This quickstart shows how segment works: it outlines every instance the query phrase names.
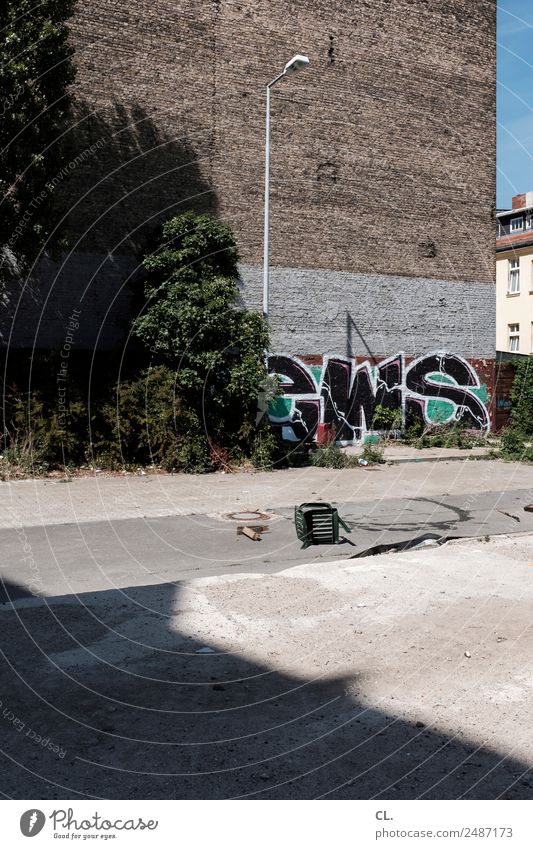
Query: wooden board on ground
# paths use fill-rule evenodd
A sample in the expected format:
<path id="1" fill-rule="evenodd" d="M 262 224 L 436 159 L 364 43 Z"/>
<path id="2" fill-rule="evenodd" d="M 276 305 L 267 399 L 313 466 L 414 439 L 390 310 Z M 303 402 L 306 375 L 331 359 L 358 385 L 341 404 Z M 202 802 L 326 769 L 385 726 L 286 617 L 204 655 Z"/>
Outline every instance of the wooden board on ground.
<path id="1" fill-rule="evenodd" d="M 237 535 L 244 535 L 251 539 L 255 541 L 261 540 L 261 533 L 266 532 L 269 530 L 268 526 L 254 525 L 256 526 L 237 526 Z"/>

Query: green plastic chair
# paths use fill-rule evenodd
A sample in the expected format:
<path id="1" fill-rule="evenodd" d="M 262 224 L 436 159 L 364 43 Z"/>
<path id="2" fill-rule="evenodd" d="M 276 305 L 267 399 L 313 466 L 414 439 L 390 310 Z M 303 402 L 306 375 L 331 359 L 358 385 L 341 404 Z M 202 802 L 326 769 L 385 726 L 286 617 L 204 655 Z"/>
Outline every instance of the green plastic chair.
<path id="1" fill-rule="evenodd" d="M 311 545 L 326 544 L 339 544 L 339 527 L 343 528 L 346 532 L 351 533 L 351 529 L 339 516 L 336 508 L 327 503 L 321 502 L 319 503 L 305 503 L 295 507 L 295 523 L 297 536 L 303 543 L 301 548 L 304 549 Z"/>

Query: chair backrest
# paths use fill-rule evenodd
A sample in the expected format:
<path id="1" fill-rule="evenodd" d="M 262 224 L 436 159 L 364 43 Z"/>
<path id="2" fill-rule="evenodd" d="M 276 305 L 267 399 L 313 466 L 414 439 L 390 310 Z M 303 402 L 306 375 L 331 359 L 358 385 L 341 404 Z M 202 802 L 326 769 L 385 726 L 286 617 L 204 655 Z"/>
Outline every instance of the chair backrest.
<path id="1" fill-rule="evenodd" d="M 324 502 L 305 503 L 295 508 L 295 525 L 298 538 L 302 541 L 304 549 L 312 544 L 322 544 L 326 543 L 333 544 L 338 542 L 338 532 L 339 522 L 337 509 Z"/>

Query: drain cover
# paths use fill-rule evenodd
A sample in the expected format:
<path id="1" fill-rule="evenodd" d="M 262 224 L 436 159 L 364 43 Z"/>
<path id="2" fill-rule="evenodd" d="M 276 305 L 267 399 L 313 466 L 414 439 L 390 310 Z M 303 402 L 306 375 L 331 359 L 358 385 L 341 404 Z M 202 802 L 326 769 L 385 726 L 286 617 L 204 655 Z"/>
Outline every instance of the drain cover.
<path id="1" fill-rule="evenodd" d="M 257 511 L 244 511 L 242 512 L 236 512 L 225 514 L 225 518 L 241 522 L 246 522 L 260 520 L 267 520 L 271 519 L 271 515 Z"/>

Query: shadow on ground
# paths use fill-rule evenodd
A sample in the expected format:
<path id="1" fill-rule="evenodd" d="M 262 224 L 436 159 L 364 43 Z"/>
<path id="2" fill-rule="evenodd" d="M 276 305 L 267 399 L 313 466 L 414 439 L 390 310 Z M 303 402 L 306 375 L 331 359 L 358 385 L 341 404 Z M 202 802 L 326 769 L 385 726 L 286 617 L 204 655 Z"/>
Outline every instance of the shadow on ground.
<path id="1" fill-rule="evenodd" d="M 532 772 L 527 765 L 430 728 L 417 726 L 359 703 L 353 677 L 348 688 L 344 678 L 301 680 L 276 672 L 276 656 L 269 668 L 250 661 L 245 654 L 227 654 L 180 631 L 180 621 L 190 613 L 181 603 L 180 585 L 174 583 L 47 599 L 48 604 L 29 597 L 14 584 L 4 584 L 5 602 L 0 608 L 2 792 L 6 797 L 32 799 L 75 798 L 231 798 L 236 797 L 305 799 L 325 796 L 329 798 L 531 798 Z"/>

